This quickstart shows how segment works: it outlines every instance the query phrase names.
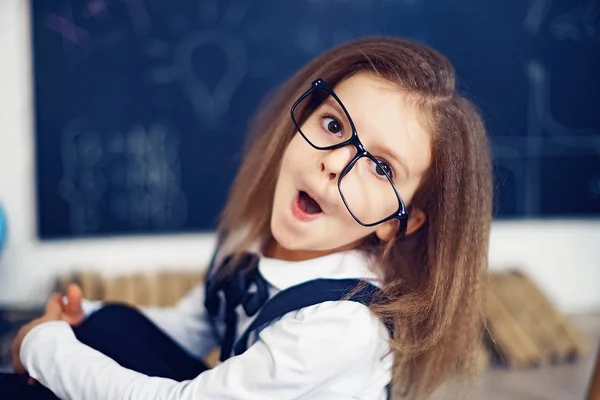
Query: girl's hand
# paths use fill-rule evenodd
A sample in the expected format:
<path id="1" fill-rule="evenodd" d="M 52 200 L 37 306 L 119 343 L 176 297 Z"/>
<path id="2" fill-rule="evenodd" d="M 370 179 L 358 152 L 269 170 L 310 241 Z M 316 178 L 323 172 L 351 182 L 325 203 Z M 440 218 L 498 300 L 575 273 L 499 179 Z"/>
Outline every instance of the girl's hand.
<path id="1" fill-rule="evenodd" d="M 35 327 L 45 322 L 61 320 L 62 308 L 62 296 L 55 292 L 46 304 L 45 314 L 41 317 L 33 320 L 20 328 L 14 340 L 11 348 L 12 354 L 12 365 L 15 372 L 20 374 L 24 374 L 27 372 L 23 366 L 20 359 L 20 352 L 23 340 L 27 334 Z"/>
<path id="2" fill-rule="evenodd" d="M 81 305 L 83 296 L 81 288 L 76 284 L 73 283 L 68 286 L 66 293 L 66 305 L 61 301 L 62 308 L 62 312 L 61 319 L 66 322 L 72 327 L 75 327 L 81 324 L 85 319 L 85 315 Z"/>

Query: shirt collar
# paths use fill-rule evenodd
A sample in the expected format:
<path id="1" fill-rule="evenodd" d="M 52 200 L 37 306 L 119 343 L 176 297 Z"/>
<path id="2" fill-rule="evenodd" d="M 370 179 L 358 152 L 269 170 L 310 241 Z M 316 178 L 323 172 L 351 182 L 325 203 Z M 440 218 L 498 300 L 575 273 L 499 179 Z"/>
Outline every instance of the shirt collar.
<path id="1" fill-rule="evenodd" d="M 281 290 L 315 279 L 362 279 L 380 287 L 380 282 L 376 275 L 369 267 L 370 263 L 366 255 L 357 250 L 348 251 L 335 253 L 312 259 L 301 261 L 287 261 L 261 256 L 258 268 L 263 277 L 272 285 Z"/>

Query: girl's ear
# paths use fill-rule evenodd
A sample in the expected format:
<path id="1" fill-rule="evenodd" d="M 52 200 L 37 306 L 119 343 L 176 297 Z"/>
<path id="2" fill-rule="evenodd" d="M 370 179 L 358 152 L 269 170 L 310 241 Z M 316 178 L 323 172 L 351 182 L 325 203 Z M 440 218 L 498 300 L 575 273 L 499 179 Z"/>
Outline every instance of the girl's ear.
<path id="1" fill-rule="evenodd" d="M 399 228 L 399 222 L 397 219 L 393 219 L 382 224 L 378 226 L 375 232 L 379 239 L 385 242 L 391 240 L 396 234 Z M 406 231 L 406 235 L 410 235 L 420 228 L 426 221 L 426 216 L 424 212 L 418 209 L 413 208 L 410 213 L 409 217 Z"/>
<path id="2" fill-rule="evenodd" d="M 406 235 L 410 235 L 416 231 L 425 223 L 427 218 L 425 213 L 422 210 L 413 208 L 410 213 L 406 233 Z"/>

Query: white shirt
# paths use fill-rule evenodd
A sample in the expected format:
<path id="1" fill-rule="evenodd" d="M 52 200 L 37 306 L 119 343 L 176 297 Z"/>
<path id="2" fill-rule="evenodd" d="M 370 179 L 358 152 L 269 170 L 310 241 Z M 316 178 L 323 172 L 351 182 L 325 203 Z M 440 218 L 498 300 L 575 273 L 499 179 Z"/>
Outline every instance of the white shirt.
<path id="1" fill-rule="evenodd" d="M 268 399 L 386 399 L 386 386 L 391 380 L 392 357 L 388 343 L 388 333 L 381 321 L 362 304 L 348 301 L 322 303 L 289 313 L 262 330 L 244 353 L 231 358 L 191 380 L 179 382 L 164 378 L 152 377 L 124 368 L 108 357 L 78 341 L 69 325 L 61 320 L 39 324 L 24 337 L 20 355 L 23 364 L 31 376 L 54 392 L 60 399 L 97 400 L 129 400 Z M 319 278 L 334 279 L 360 278 L 378 284 L 376 277 L 369 269 L 366 258 L 359 251 L 348 251 L 305 261 L 291 262 L 261 257 L 259 264 L 260 272 L 270 285 L 270 295 L 300 283 Z M 219 345 L 204 306 L 204 290 L 200 285 L 182 299 L 176 307 L 170 309 L 142 308 L 143 313 L 194 356 L 200 357 Z M 238 313 L 238 338 L 253 321 L 243 311 Z M 87 311 L 93 311 L 95 305 L 86 302 Z"/>

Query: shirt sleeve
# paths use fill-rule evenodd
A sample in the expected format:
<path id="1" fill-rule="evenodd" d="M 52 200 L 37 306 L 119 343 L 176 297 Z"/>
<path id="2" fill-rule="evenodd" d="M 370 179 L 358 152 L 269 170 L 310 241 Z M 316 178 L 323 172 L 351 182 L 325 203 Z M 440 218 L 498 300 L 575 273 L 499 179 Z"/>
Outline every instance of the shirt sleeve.
<path id="1" fill-rule="evenodd" d="M 36 327 L 26 335 L 21 350 L 21 360 L 31 376 L 65 400 L 87 398 L 113 400 L 127 399 L 131 400 L 254 399 L 310 398 L 326 385 L 332 385 L 336 379 L 341 379 L 355 368 L 372 368 L 383 356 L 387 335 L 384 327 L 364 306 L 349 302 L 329 302 L 306 308 L 287 315 L 261 332 L 257 342 L 241 355 L 232 358 L 188 381 L 178 382 L 167 379 L 147 376 L 122 367 L 109 358 L 78 341 L 69 326 L 61 321 L 46 322 Z"/>
<path id="2" fill-rule="evenodd" d="M 192 355 L 201 358 L 217 347 L 219 342 L 204 305 L 205 295 L 204 284 L 198 284 L 173 307 L 155 307 L 143 306 L 137 307 L 144 315 L 188 352 Z M 87 317 L 103 307 L 103 303 L 99 301 L 82 300 L 82 307 Z"/>

